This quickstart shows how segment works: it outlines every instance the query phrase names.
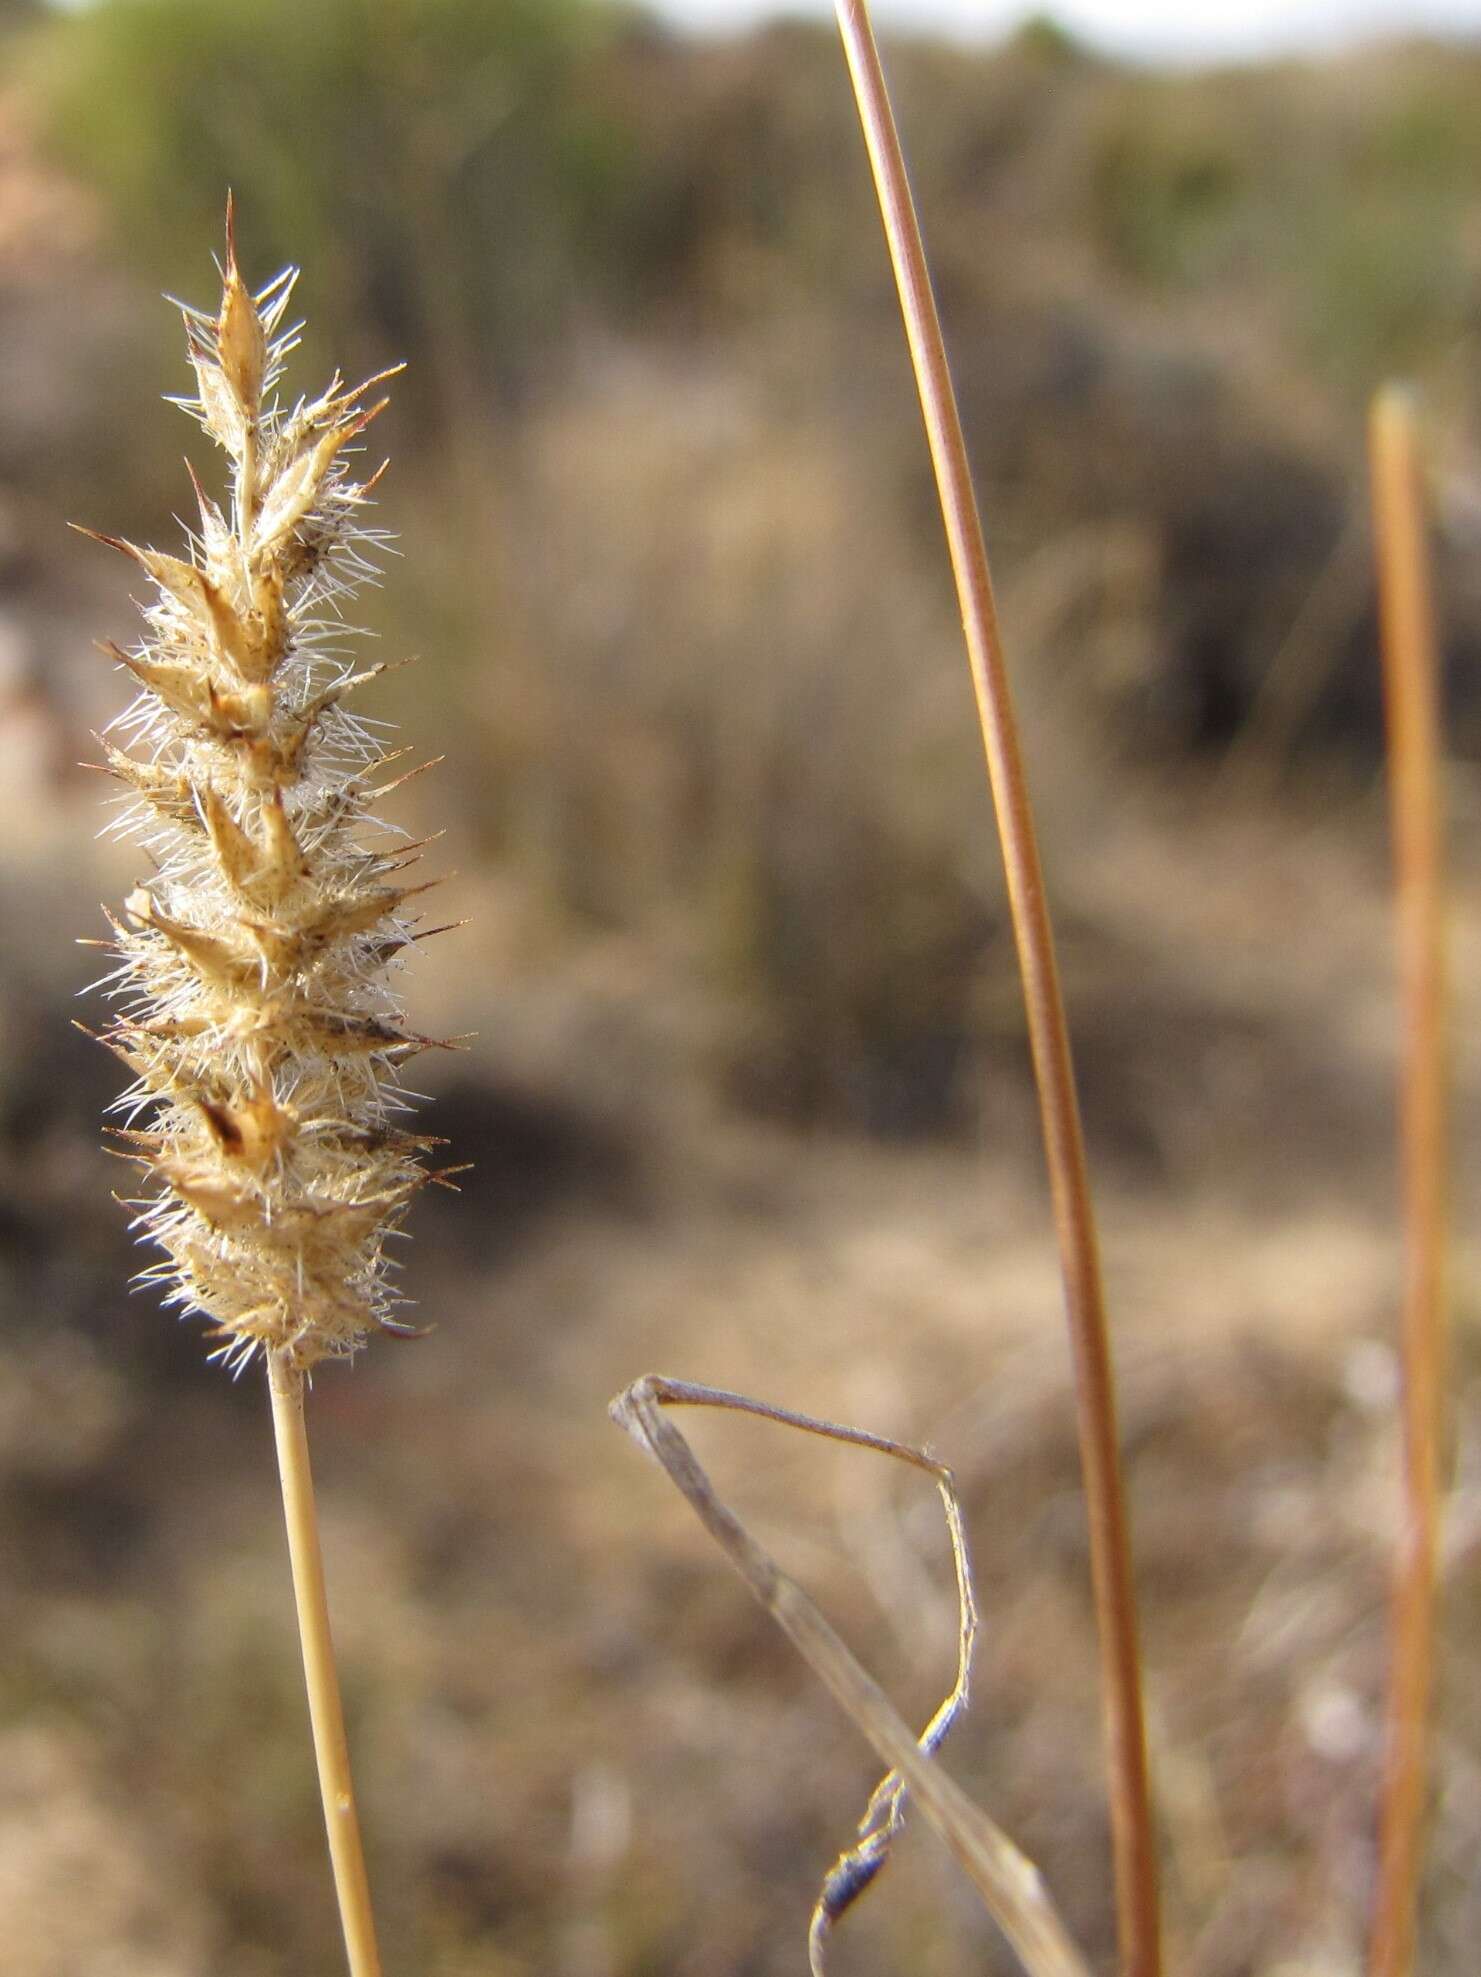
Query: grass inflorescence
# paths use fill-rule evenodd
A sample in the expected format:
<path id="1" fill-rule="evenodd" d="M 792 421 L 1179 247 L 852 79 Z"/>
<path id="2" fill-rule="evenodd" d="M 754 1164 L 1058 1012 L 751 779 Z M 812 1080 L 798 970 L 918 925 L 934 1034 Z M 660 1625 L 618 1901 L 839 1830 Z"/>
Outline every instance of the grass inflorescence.
<path id="1" fill-rule="evenodd" d="M 297 1368 L 352 1351 L 375 1329 L 399 1324 L 385 1241 L 428 1176 L 420 1157 L 430 1141 L 404 1129 L 397 1067 L 426 1042 L 406 1032 L 389 973 L 411 940 L 404 869 L 418 853 L 372 816 L 391 751 L 345 702 L 383 667 L 356 671 L 346 655 L 345 601 L 374 576 L 380 534 L 366 518 L 377 475 L 355 478 L 356 442 L 386 401 L 373 396 L 381 377 L 348 389 L 337 375 L 317 398 L 285 401 L 278 388 L 298 331 L 287 315 L 297 271 L 286 270 L 254 295 L 240 276 L 230 231 L 219 314 L 184 309 L 196 394 L 181 401 L 228 458 L 230 490 L 224 505 L 195 482 L 200 521 L 183 558 L 102 536 L 133 560 L 151 584 L 143 639 L 131 649 L 106 648 L 141 688 L 107 749 L 107 766 L 131 794 L 118 828 L 141 841 L 155 869 L 112 921 L 118 964 L 109 986 L 122 1011 L 105 1037 L 135 1078 L 118 1102 L 120 1147 L 146 1174 L 137 1227 L 165 1253 L 146 1273 L 172 1303 L 209 1318 L 219 1354 L 238 1367 L 262 1349 L 286 1351 Z"/>

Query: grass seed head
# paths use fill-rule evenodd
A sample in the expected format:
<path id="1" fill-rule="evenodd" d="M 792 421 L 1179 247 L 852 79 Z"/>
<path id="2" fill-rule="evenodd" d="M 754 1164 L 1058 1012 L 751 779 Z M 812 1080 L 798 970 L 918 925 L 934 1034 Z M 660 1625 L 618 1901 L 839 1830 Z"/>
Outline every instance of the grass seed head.
<path id="1" fill-rule="evenodd" d="M 238 1367 L 260 1350 L 284 1350 L 298 1367 L 354 1351 L 376 1327 L 402 1330 L 384 1243 L 428 1175 L 418 1158 L 425 1141 L 402 1129 L 397 1067 L 426 1042 L 407 1032 L 385 970 L 416 936 L 407 903 L 423 888 L 390 882 L 410 861 L 369 814 L 388 752 L 343 703 L 381 667 L 357 675 L 341 656 L 343 600 L 374 574 L 378 534 L 366 520 L 372 478 L 356 479 L 357 440 L 386 401 L 335 377 L 319 398 L 286 403 L 278 388 L 298 330 L 285 319 L 297 272 L 289 269 L 254 294 L 240 275 L 230 208 L 220 310 L 183 309 L 196 396 L 181 401 L 228 459 L 229 500 L 218 503 L 192 475 L 201 524 L 180 557 L 101 535 L 148 579 L 144 637 L 130 650 L 103 648 L 140 686 L 107 748 L 107 767 L 127 788 L 121 829 L 141 842 L 155 868 L 112 920 L 117 967 L 107 983 L 118 1013 L 105 1039 L 134 1077 L 115 1105 L 119 1150 L 145 1174 L 135 1226 L 164 1256 L 142 1274 L 178 1306 L 209 1319 L 218 1355 Z"/>

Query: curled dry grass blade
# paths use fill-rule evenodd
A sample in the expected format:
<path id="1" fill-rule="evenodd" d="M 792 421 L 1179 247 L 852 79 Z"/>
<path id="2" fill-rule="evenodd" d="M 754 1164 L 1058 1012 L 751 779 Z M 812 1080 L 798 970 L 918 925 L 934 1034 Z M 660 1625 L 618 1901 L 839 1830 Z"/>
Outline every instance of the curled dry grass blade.
<path id="1" fill-rule="evenodd" d="M 1394 1583 L 1378 1889 L 1370 1951 L 1372 1977 L 1406 1977 L 1413 1966 L 1417 1902 L 1422 1875 L 1442 1506 L 1446 1363 L 1447 1071 L 1443 823 L 1438 666 L 1418 435 L 1412 402 L 1392 387 L 1376 399 L 1369 428 L 1381 615 L 1403 1036 L 1400 1081 L 1400 1122 L 1405 1258 L 1401 1336 L 1403 1440 L 1402 1504 Z"/>
<path id="2" fill-rule="evenodd" d="M 819 1973 L 828 1929 L 880 1870 L 901 1816 L 907 1791 L 967 1873 L 1031 1977 L 1088 1977 L 1088 1969 L 1058 1916 L 1035 1867 L 996 1824 L 942 1771 L 932 1754 L 965 1705 L 976 1614 L 964 1533 L 950 1472 L 923 1451 L 848 1427 L 828 1423 L 731 1393 L 652 1375 L 640 1379 L 612 1403 L 612 1414 L 663 1467 L 762 1606 L 771 1615 L 890 1769 L 861 1821 L 861 1842 L 846 1853 L 826 1880 L 809 1935 L 812 1969 Z M 957 1683 L 918 1739 L 806 1593 L 781 1569 L 718 1497 L 689 1445 L 662 1410 L 683 1404 L 735 1410 L 892 1456 L 930 1474 L 941 1493 L 952 1541 L 961 1605 L 961 1638 Z"/>
<path id="3" fill-rule="evenodd" d="M 1077 1387 L 1079 1432 L 1099 1641 L 1109 1764 L 1112 1835 L 1121 1961 L 1126 1977 L 1157 1977 L 1161 1964 L 1157 1852 L 1147 1765 L 1135 1594 L 1121 1470 L 1108 1324 L 1084 1144 L 1053 938 L 985 547 L 941 330 L 896 126 L 865 0 L 836 0 L 838 18 L 893 263 L 946 528 L 999 829 L 1023 987 L 1059 1245 Z"/>

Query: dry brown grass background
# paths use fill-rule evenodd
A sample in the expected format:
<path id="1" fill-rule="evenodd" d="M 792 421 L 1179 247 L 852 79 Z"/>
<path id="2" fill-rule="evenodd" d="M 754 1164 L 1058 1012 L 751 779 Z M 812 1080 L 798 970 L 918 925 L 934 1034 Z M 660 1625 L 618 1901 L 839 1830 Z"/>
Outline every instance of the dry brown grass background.
<path id="1" fill-rule="evenodd" d="M 872 1761 L 602 1412 L 614 1390 L 653 1366 L 933 1442 L 965 1487 L 987 1622 L 974 1706 L 950 1765 L 1039 1860 L 1078 1934 L 1103 1961 L 1111 1942 L 1090 1615 L 1057 1286 L 1007 936 L 954 621 L 867 191 L 831 42 L 799 31 L 696 50 L 632 29 L 581 52 L 539 103 L 600 109 L 624 143 L 575 150 L 628 199 L 610 263 L 534 210 L 549 259 L 487 298 L 460 259 L 441 323 L 416 315 L 403 233 L 327 196 L 291 231 L 300 180 L 264 169 L 252 253 L 310 261 L 309 310 L 374 357 L 408 350 L 426 382 L 398 417 L 386 514 L 405 551 L 377 628 L 424 659 L 398 698 L 407 738 L 454 758 L 405 819 L 451 832 L 467 932 L 428 951 L 414 985 L 418 1026 L 480 1037 L 438 1076 L 436 1124 L 477 1167 L 463 1199 L 421 1213 L 410 1268 L 435 1334 L 320 1379 L 316 1452 L 352 1736 L 390 1967 L 442 1976 L 763 1973 L 799 1968 L 810 1900 L 872 1782 Z M 1442 556 L 1454 668 L 1459 1488 L 1450 1538 L 1439 1790 L 1420 1967 L 1470 1968 L 1478 1829 L 1474 1247 L 1467 1212 L 1476 1169 L 1475 444 L 1475 58 L 1416 49 L 1320 68 L 1164 83 L 1028 41 L 982 61 L 902 49 L 897 67 L 1001 583 L 1062 940 L 1120 1349 L 1174 1967 L 1203 1976 L 1356 1969 L 1371 1872 L 1394 1416 L 1393 1002 L 1368 579 L 1339 543 L 1363 513 L 1358 406 L 1379 367 L 1415 362 L 1439 407 Z M 235 1977 L 333 1968 L 337 1957 L 259 1394 L 206 1376 L 197 1340 L 120 1291 L 131 1264 L 93 1127 L 111 1077 L 65 1027 L 97 906 L 139 875 L 94 835 L 98 790 L 75 770 L 115 691 L 87 640 L 128 623 L 122 594 L 59 534 L 64 512 L 150 534 L 173 498 L 182 435 L 149 397 L 172 380 L 171 318 L 152 296 L 197 274 L 243 157 L 196 156 L 156 224 L 120 164 L 60 158 L 37 83 L 0 110 L 0 888 L 8 923 L 0 1084 L 0 1895 L 18 1972 Z M 934 1501 L 854 1455 L 790 1447 L 755 1424 L 705 1423 L 696 1436 L 722 1481 L 914 1715 L 944 1687 L 955 1627 Z M 967 1890 L 916 1832 L 835 1946 L 840 1971 L 1008 1969 Z M 60 90 L 88 74 L 81 30 L 59 21 L 24 47 Z M 470 166 L 447 209 L 464 257 L 493 195 Z M 243 153 L 293 155 L 261 129 Z"/>

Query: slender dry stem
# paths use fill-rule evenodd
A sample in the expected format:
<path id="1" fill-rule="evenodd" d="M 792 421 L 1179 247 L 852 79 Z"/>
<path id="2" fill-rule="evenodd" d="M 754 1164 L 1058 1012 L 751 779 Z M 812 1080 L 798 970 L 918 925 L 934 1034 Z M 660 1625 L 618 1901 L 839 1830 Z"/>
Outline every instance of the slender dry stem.
<path id="1" fill-rule="evenodd" d="M 304 1377 L 286 1350 L 274 1349 L 267 1356 L 275 1438 L 314 1746 L 337 1898 L 351 1977 L 379 1977 L 381 1972 L 330 1628 L 321 1548 L 304 1415 Z"/>
<path id="2" fill-rule="evenodd" d="M 893 264 L 944 517 L 997 816 L 1025 998 L 1076 1371 L 1079 1431 L 1101 1659 L 1121 1963 L 1127 1977 L 1157 1977 L 1161 1964 L 1157 1857 L 1146 1755 L 1135 1596 L 1121 1473 L 1107 1319 L 1083 1138 L 1053 940 L 985 548 L 947 359 L 901 148 L 865 0 L 836 0 L 837 12 Z"/>
<path id="3" fill-rule="evenodd" d="M 1446 1352 L 1447 1075 L 1442 796 L 1437 653 L 1416 422 L 1408 395 L 1391 386 L 1374 401 L 1370 437 L 1387 719 L 1403 1045 L 1400 1078 L 1400 1127 L 1405 1259 L 1402 1325 L 1403 1495 L 1392 1601 L 1392 1648 L 1387 1701 L 1379 1879 L 1370 1954 L 1372 1977 L 1406 1977 L 1413 1965 L 1417 1897 L 1422 1873 L 1441 1516 Z"/>
<path id="4" fill-rule="evenodd" d="M 960 1862 L 1031 1977 L 1089 1977 L 1088 1968 L 1054 1908 L 1037 1870 L 1008 1837 L 944 1772 L 931 1754 L 965 1701 L 967 1665 L 975 1622 L 963 1534 L 948 1471 L 921 1450 L 721 1391 L 652 1375 L 640 1379 L 612 1403 L 612 1415 L 658 1460 L 750 1589 L 873 1746 L 891 1772 L 873 1798 L 862 1830 L 871 1832 L 871 1818 L 902 1781 L 954 1857 Z M 663 1414 L 665 1406 L 696 1405 L 733 1409 L 895 1456 L 933 1475 L 946 1503 L 962 1597 L 962 1651 L 956 1686 L 919 1740 L 805 1592 L 773 1560 L 718 1497 L 684 1437 Z M 864 1884 L 834 1887 L 831 1875 L 818 1911 L 826 1924 Z M 884 1857 L 863 1847 L 846 1856 L 839 1868 L 868 1870 Z M 810 1944 L 813 1970 L 819 1969 L 822 1930 L 816 1917 Z"/>

